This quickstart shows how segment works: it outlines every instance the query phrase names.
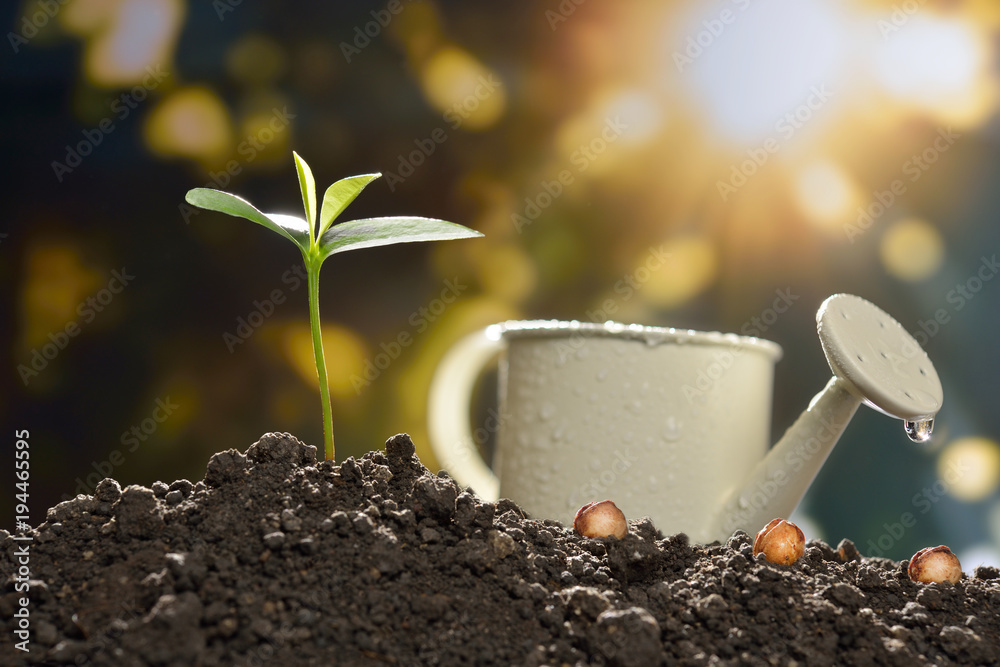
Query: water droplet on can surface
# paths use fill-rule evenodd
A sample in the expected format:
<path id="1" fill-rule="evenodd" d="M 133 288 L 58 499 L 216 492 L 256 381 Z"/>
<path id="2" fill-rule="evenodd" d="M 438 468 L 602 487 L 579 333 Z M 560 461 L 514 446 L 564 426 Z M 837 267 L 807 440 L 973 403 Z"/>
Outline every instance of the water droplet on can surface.
<path id="1" fill-rule="evenodd" d="M 904 426 L 906 433 L 911 440 L 915 442 L 925 442 L 929 440 L 932 434 L 934 423 L 934 419 L 927 419 L 916 421 L 905 421 Z"/>

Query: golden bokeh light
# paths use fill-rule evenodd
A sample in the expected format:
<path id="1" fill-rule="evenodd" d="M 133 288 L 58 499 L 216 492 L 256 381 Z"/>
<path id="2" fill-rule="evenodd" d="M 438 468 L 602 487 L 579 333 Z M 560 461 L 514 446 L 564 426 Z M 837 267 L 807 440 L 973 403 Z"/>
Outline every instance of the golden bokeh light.
<path id="1" fill-rule="evenodd" d="M 23 300 L 21 305 L 22 349 L 27 352 L 50 341 L 50 334 L 60 336 L 71 322 L 80 326 L 87 323 L 80 311 L 88 309 L 84 300 L 101 287 L 105 277 L 98 271 L 84 264 L 79 255 L 79 249 L 68 243 L 45 243 L 28 250 L 25 266 Z"/>
<path id="2" fill-rule="evenodd" d="M 658 137 L 667 123 L 666 112 L 663 104 L 640 89 L 616 89 L 598 91 L 581 110 L 565 119 L 556 131 L 554 163 L 548 169 L 553 172 L 567 170 L 574 179 L 603 179 L 611 183 L 627 178 L 629 165 L 638 151 L 649 149 L 650 143 Z"/>
<path id="3" fill-rule="evenodd" d="M 162 390 L 150 397 L 146 403 L 141 404 L 143 411 L 158 400 L 169 403 L 170 409 L 169 419 L 163 420 L 158 427 L 159 435 L 163 436 L 165 445 L 170 439 L 177 437 L 185 431 L 198 416 L 204 402 L 203 394 L 200 383 L 197 378 L 186 374 L 176 374 L 161 384 Z"/>
<path id="4" fill-rule="evenodd" d="M 294 388 L 285 386 L 268 393 L 268 417 L 276 423 L 281 424 L 295 424 L 314 417 L 316 408 L 312 399 L 306 401 L 299 391 Z"/>
<path id="5" fill-rule="evenodd" d="M 176 91 L 161 101 L 151 112 L 145 121 L 144 134 L 146 142 L 150 149 L 159 155 L 191 158 L 212 164 L 228 155 L 232 145 L 232 127 L 228 112 L 216 94 L 207 88 L 191 87 Z"/>
<path id="6" fill-rule="evenodd" d="M 929 222 L 919 219 L 904 219 L 893 223 L 882 236 L 879 247 L 881 261 L 887 272 L 896 278 L 904 281 L 913 282 L 924 280 L 935 274 L 941 266 L 944 255 L 944 242 L 939 231 Z"/>
<path id="7" fill-rule="evenodd" d="M 429 2 L 405 3 L 404 10 L 399 12 L 389 24 L 387 30 L 391 38 L 406 51 L 408 57 L 412 63 L 422 62 L 445 41 L 443 25 L 436 3 Z"/>
<path id="8" fill-rule="evenodd" d="M 67 32 L 81 36 L 91 35 L 105 29 L 114 19 L 116 12 L 120 11 L 122 0 L 76 0 L 65 5 L 57 16 L 62 26 Z"/>
<path id="9" fill-rule="evenodd" d="M 632 89 L 621 90 L 608 90 L 594 95 L 593 99 L 583 109 L 566 119 L 558 128 L 555 139 L 557 170 L 567 169 L 574 177 L 593 178 L 621 175 L 633 153 L 630 149 L 646 147 L 666 123 L 664 108 L 642 92 Z"/>
<path id="10" fill-rule="evenodd" d="M 484 130 L 493 126 L 502 116 L 506 107 L 506 94 L 505 85 L 496 72 L 487 67 L 466 51 L 456 46 L 445 46 L 437 51 L 424 62 L 420 72 L 420 79 L 425 97 L 443 116 L 452 129 Z"/>
<path id="11" fill-rule="evenodd" d="M 995 441 L 981 437 L 965 437 L 952 442 L 940 453 L 937 463 L 937 474 L 948 486 L 948 492 L 957 499 L 969 503 L 978 502 L 995 493 L 1000 483 L 1000 446 Z"/>
<path id="12" fill-rule="evenodd" d="M 855 209 L 861 203 L 857 187 L 853 184 L 849 176 L 840 166 L 828 161 L 817 161 L 803 168 L 796 177 L 795 192 L 799 205 L 810 221 L 822 228 L 839 233 L 842 225 L 850 219 Z"/>
<path id="13" fill-rule="evenodd" d="M 905 19 L 882 19 L 880 23 L 884 37 L 875 51 L 873 70 L 880 84 L 892 95 L 923 108 L 945 119 L 971 121 L 992 107 L 984 69 L 988 60 L 985 39 L 974 25 L 961 19 L 947 18 L 925 12 Z"/>
<path id="14" fill-rule="evenodd" d="M 656 137 L 666 124 L 667 116 L 664 105 L 642 90 L 633 88 L 619 91 L 612 95 L 603 106 L 605 120 L 620 122 L 620 141 L 624 144 L 643 145 Z"/>
<path id="15" fill-rule="evenodd" d="M 278 43 L 266 35 L 254 33 L 242 37 L 228 49 L 225 56 L 226 70 L 236 80 L 252 85 L 261 85 L 269 83 L 281 75 L 286 68 L 287 62 L 285 54 Z"/>
<path id="16" fill-rule="evenodd" d="M 362 337 L 350 328 L 338 325 L 322 325 L 322 336 L 330 391 L 332 396 L 341 399 L 355 398 L 358 394 L 357 387 L 365 375 L 367 356 L 367 347 Z M 319 391 L 319 384 L 313 350 L 311 330 L 308 323 L 289 323 L 282 337 L 282 345 L 285 356 L 302 380 Z"/>
<path id="17" fill-rule="evenodd" d="M 485 292 L 511 304 L 520 303 L 531 295 L 537 282 L 537 272 L 532 258 L 519 246 L 511 244 L 504 244 L 490 247 L 482 254 L 476 266 L 479 279 Z"/>
<path id="18" fill-rule="evenodd" d="M 186 4 L 181 0 L 83 0 L 71 3 L 60 13 L 60 21 L 67 31 L 82 38 L 85 42 L 84 69 L 87 77 L 93 84 L 108 87 L 138 84 L 153 71 L 170 71 L 175 48 L 186 11 Z"/>
<path id="19" fill-rule="evenodd" d="M 287 161 L 293 134 L 291 116 L 286 116 L 286 109 L 291 113 L 291 108 L 283 96 L 268 90 L 264 90 L 253 96 L 249 96 L 244 103 L 246 115 L 239 124 L 239 140 L 231 157 L 242 164 L 257 163 L 268 163 L 284 165 Z"/>
<path id="20" fill-rule="evenodd" d="M 671 240 L 658 247 L 650 247 L 638 257 L 630 275 L 638 293 L 645 302 L 658 308 L 671 308 L 685 303 L 708 287 L 717 275 L 717 253 L 710 240 L 700 235 L 689 235 Z"/>

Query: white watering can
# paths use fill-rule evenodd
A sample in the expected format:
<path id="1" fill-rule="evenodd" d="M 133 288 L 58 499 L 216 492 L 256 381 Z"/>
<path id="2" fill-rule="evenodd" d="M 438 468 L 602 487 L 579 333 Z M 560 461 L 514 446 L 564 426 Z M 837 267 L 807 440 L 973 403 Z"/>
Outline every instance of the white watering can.
<path id="1" fill-rule="evenodd" d="M 545 321 L 512 321 L 494 325 L 460 340 L 443 358 L 433 381 L 429 398 L 429 434 L 437 458 L 452 476 L 487 500 L 510 497 L 534 517 L 571 522 L 580 505 L 609 498 L 631 519 L 649 515 L 664 534 L 684 532 L 700 543 L 726 539 L 738 528 L 753 534 L 774 518 L 791 515 L 861 402 L 903 422 L 912 440 L 928 440 L 943 399 L 942 385 L 929 358 L 902 326 L 879 308 L 857 296 L 840 294 L 829 297 L 816 313 L 820 341 L 834 376 L 774 447 L 768 449 L 774 364 L 782 355 L 778 344 L 752 337 L 632 325 Z M 484 367 L 501 352 L 498 411 L 492 410 L 484 428 L 472 432 L 467 415 L 473 388 Z M 498 434 L 493 468 L 484 463 L 476 445 L 485 442 L 489 430 Z"/>

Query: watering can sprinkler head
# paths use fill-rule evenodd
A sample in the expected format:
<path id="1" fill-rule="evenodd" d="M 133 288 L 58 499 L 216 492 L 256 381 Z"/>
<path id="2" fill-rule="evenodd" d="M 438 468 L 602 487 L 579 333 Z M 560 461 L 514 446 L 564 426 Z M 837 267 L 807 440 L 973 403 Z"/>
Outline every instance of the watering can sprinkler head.
<path id="1" fill-rule="evenodd" d="M 926 441 L 931 435 L 934 415 L 940 410 L 943 400 L 943 389 L 933 365 L 925 352 L 898 322 L 874 305 L 859 297 L 847 294 L 837 294 L 826 299 L 817 312 L 818 333 L 827 360 L 837 379 L 865 404 L 887 415 L 904 421 L 907 434 L 915 441 Z"/>
<path id="2" fill-rule="evenodd" d="M 817 311 L 817 328 L 823 350 L 834 375 L 823 389 L 750 474 L 740 487 L 732 491 L 722 506 L 710 534 L 714 539 L 723 539 L 739 528 L 751 534 L 775 517 L 788 517 L 798 504 L 861 403 L 890 416 L 904 421 L 906 433 L 913 441 L 922 442 L 930 439 L 934 415 L 940 410 L 943 400 L 942 386 L 931 361 L 910 334 L 893 318 L 867 300 L 849 294 L 836 294 L 826 299 Z"/>

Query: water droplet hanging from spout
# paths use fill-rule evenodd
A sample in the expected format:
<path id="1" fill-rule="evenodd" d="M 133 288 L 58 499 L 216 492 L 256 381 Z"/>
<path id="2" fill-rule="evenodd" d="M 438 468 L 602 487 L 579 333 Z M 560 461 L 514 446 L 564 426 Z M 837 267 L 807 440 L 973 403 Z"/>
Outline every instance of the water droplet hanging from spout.
<path id="1" fill-rule="evenodd" d="M 925 442 L 929 440 L 933 431 L 934 419 L 926 419 L 917 421 L 905 421 L 904 426 L 906 432 L 909 438 L 915 442 Z"/>

